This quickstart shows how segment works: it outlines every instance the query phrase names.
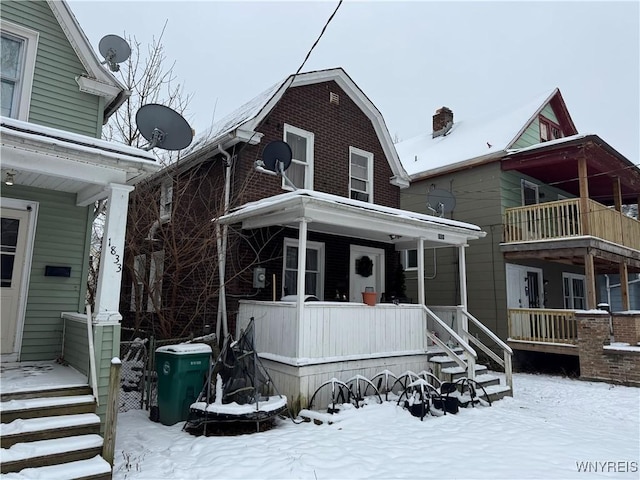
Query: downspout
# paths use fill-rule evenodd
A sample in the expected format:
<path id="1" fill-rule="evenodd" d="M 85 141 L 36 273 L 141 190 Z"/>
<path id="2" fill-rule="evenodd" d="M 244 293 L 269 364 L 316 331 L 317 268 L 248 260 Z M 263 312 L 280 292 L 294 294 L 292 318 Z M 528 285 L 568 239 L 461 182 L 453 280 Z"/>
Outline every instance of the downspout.
<path id="1" fill-rule="evenodd" d="M 225 271 L 226 269 L 226 255 L 228 236 L 228 224 L 224 224 L 221 230 L 219 222 L 215 224 L 218 255 L 219 281 L 220 285 L 216 326 L 216 336 L 218 341 L 228 335 L 228 328 L 226 302 Z M 232 161 L 231 155 L 218 144 L 218 150 L 225 158 L 224 162 L 225 172 L 225 182 L 224 197 L 223 216 L 229 212 L 230 200 L 230 178 Z M 221 338 L 221 329 L 223 335 Z"/>

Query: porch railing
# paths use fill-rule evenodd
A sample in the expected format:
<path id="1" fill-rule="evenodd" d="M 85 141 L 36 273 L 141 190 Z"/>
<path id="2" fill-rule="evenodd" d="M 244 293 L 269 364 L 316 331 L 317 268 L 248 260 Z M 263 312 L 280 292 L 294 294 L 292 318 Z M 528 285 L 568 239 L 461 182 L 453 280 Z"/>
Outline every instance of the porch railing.
<path id="1" fill-rule="evenodd" d="M 632 248 L 640 250 L 640 222 L 615 210 L 590 199 L 587 200 L 587 212 L 582 212 L 580 206 L 580 199 L 567 199 L 557 201 L 506 209 L 504 220 L 504 242 L 508 243 L 513 242 L 534 241 L 565 238 L 588 235 Z M 584 218 L 588 218 L 589 228 L 588 233 L 585 227 Z"/>
<path id="2" fill-rule="evenodd" d="M 430 309 L 441 318 L 445 324 L 450 325 L 464 341 L 477 347 L 498 364 L 504 370 L 506 384 L 513 389 L 512 370 L 512 358 L 513 352 L 511 348 L 489 329 L 476 318 L 461 306 L 434 306 Z M 502 351 L 502 358 L 495 352 L 469 331 L 469 321 L 474 326 L 496 345 L 498 351 Z M 438 334 L 442 339 L 442 333 Z"/>
<path id="3" fill-rule="evenodd" d="M 577 325 L 575 317 L 575 312 L 572 310 L 554 309 L 533 309 L 516 308 L 508 310 L 509 320 L 509 338 L 515 340 L 530 341 L 550 343 L 577 344 Z"/>

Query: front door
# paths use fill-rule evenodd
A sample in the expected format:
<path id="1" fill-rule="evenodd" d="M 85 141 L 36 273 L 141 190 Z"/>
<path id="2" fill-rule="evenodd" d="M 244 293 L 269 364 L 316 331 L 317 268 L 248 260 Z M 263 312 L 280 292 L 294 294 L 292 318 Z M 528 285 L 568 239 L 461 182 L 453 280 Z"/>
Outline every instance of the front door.
<path id="1" fill-rule="evenodd" d="M 1 308 L 0 326 L 2 331 L 1 340 L 1 355 L 2 361 L 18 361 L 19 355 L 24 311 L 26 280 L 27 255 L 29 238 L 28 233 L 30 211 L 7 208 L 2 207 L 0 211 L 1 221 L 1 243 L 0 247 L 1 265 Z"/>
<path id="2" fill-rule="evenodd" d="M 511 264 L 506 264 L 507 284 L 507 308 L 543 308 L 544 304 L 542 278 L 542 270 L 538 268 Z"/>
<path id="3" fill-rule="evenodd" d="M 363 302 L 363 298 L 362 293 L 372 289 L 377 294 L 376 298 L 379 303 L 381 295 L 385 290 L 385 253 L 383 249 L 351 245 L 350 252 L 350 276 L 349 301 L 354 302 Z"/>

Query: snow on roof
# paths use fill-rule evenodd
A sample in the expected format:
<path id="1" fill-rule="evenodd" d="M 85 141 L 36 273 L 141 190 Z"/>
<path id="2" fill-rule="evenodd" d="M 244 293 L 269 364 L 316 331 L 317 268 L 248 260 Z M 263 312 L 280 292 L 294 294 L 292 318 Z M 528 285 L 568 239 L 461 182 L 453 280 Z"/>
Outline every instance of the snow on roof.
<path id="1" fill-rule="evenodd" d="M 407 140 L 396 144 L 396 150 L 405 169 L 410 176 L 442 168 L 461 166 L 473 159 L 496 158 L 506 151 L 520 135 L 524 129 L 559 89 L 555 88 L 540 95 L 518 108 L 507 110 L 473 120 L 454 122 L 453 127 L 446 135 L 433 138 L 430 131 Z"/>
<path id="2" fill-rule="evenodd" d="M 105 155 L 120 158 L 123 156 L 135 157 L 135 160 L 148 160 L 156 164 L 156 159 L 152 153 L 128 145 L 120 144 L 45 126 L 13 119 L 4 116 L 0 118 L 0 133 L 11 132 L 19 135 L 45 138 L 65 142 L 72 144 L 74 149 L 79 150 L 83 147 L 100 150 Z"/>
<path id="3" fill-rule="evenodd" d="M 562 144 L 592 136 L 595 134 L 576 134 L 571 136 L 563 137 L 558 139 L 550 140 L 542 143 L 538 143 L 526 147 L 515 149 L 509 149 L 507 153 L 509 155 L 546 148 L 556 145 Z"/>
<path id="4" fill-rule="evenodd" d="M 281 194 L 259 200 L 254 202 L 250 202 L 239 207 L 233 212 L 220 218 L 232 219 L 235 216 L 245 215 L 250 212 L 264 209 L 265 207 L 274 206 L 292 199 L 305 197 L 314 199 L 327 204 L 335 204 L 344 205 L 370 211 L 394 215 L 398 217 L 424 221 L 433 224 L 438 224 L 451 226 L 476 231 L 481 231 L 480 227 L 467 223 L 410 211 L 393 208 L 321 192 L 303 189 Z"/>

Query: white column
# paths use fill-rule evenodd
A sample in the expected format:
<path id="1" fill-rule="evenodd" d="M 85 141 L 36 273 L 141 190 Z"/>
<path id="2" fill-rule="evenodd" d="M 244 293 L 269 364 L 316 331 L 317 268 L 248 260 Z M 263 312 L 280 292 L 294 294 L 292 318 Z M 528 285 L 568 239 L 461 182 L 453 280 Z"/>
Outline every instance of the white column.
<path id="1" fill-rule="evenodd" d="M 304 343 L 302 323 L 304 316 L 305 281 L 306 275 L 306 256 L 307 234 L 307 219 L 302 217 L 299 221 L 298 257 L 297 274 L 297 318 L 298 340 L 297 355 L 298 357 L 303 356 Z"/>
<path id="2" fill-rule="evenodd" d="M 120 321 L 122 318 L 119 312 L 119 304 L 122 272 L 124 268 L 124 245 L 126 226 L 129 194 L 134 187 L 125 185 L 111 184 L 107 187 L 108 195 L 106 218 L 103 236 L 95 306 L 95 322 L 109 322 Z"/>
<path id="3" fill-rule="evenodd" d="M 425 290 L 424 260 L 424 238 L 419 238 L 417 242 L 417 256 L 418 278 L 418 304 L 422 305 L 426 305 Z"/>
<path id="4" fill-rule="evenodd" d="M 466 245 L 461 245 L 458 247 L 459 259 L 459 271 L 460 293 L 460 304 L 465 311 L 467 310 L 467 294 L 466 271 L 466 264 L 465 251 Z M 463 340 L 468 344 L 468 318 L 463 314 L 458 314 L 459 328 L 459 333 Z M 470 378 L 474 372 L 470 370 L 469 374 Z"/>

